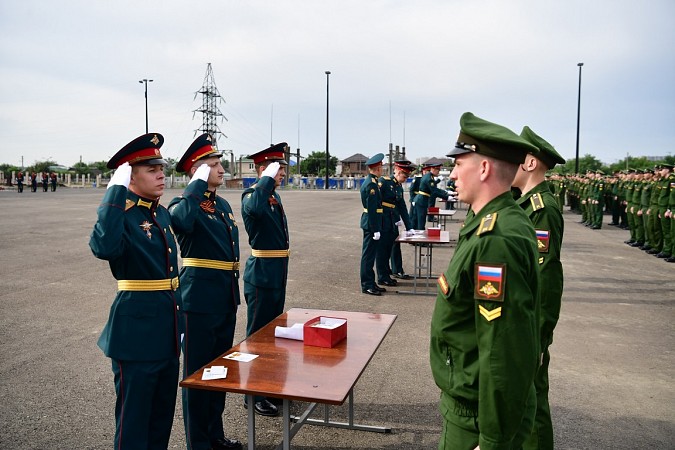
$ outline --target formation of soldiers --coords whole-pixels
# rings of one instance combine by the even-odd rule
[[[57,175],[53,172],[51,173],[43,172],[41,176],[41,181],[43,192],[48,192],[48,187],[51,183],[51,190],[53,193],[56,189],[57,183]],[[24,186],[24,174],[20,171],[16,174],[17,192],[22,194]],[[31,189],[32,192],[37,192],[38,186],[38,176],[36,172],[32,172],[29,176],[30,179]]]
[[[599,170],[588,172],[584,175],[552,175],[549,181],[562,211],[566,197],[571,211],[581,213],[581,223],[595,230],[602,229],[604,213],[608,212],[612,218],[609,225],[630,230],[630,237],[625,243],[671,263],[675,261],[675,183],[675,166],[663,163],[647,169],[629,169],[608,175]]]

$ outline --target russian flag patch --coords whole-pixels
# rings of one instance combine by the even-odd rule
[[[475,263],[475,286],[474,299],[481,300],[504,301],[504,290],[506,270],[506,264],[491,264]]]

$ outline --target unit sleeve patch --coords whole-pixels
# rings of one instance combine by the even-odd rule
[[[539,253],[548,253],[549,249],[550,239],[550,230],[542,230],[536,229],[535,232],[536,233],[537,245]]]
[[[475,283],[474,300],[504,301],[504,291],[506,276],[506,264],[489,264],[475,263]]]

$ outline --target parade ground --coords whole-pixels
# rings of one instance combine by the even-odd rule
[[[87,244],[104,190],[92,188],[71,189],[59,188],[55,193],[0,191],[0,445],[0,449],[109,449],[113,446],[115,396],[110,360],[95,346],[117,289],[106,262],[94,258]],[[594,231],[579,224],[580,217],[566,210],[562,255],[565,277],[562,311],[551,350],[550,396],[557,449],[675,449],[675,266],[624,244],[629,232],[607,225],[608,215],[602,230]],[[391,287],[382,297],[362,295],[359,280],[362,231],[358,228],[362,207],[358,191],[293,191],[280,192],[289,223],[291,251],[286,309],[294,307],[396,314],[398,318],[354,388],[355,416],[358,423],[391,426],[389,435],[305,425],[291,442],[296,449],[436,449],[442,422],[438,409],[439,391],[432,378],[428,360],[429,323],[436,297],[396,294]],[[224,435],[246,443],[246,417],[242,395],[227,395]],[[281,439],[281,418],[256,417],[259,449],[272,450]],[[240,190],[224,190],[218,193],[230,202],[240,227],[241,261],[248,259],[250,249],[240,215]],[[169,449],[186,448],[179,392]],[[437,246],[433,252],[433,273],[444,272],[454,248]],[[242,303],[237,316],[235,343],[243,340],[247,310]],[[460,209],[448,228],[455,239],[466,211]],[[413,272],[413,248],[403,245],[405,271]],[[165,206],[182,191],[169,189],[161,200]],[[333,408],[333,418],[344,420],[347,406]],[[411,287],[412,281],[401,281],[402,287]]]

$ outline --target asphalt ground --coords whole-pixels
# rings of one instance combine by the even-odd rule
[[[117,289],[106,262],[94,258],[87,243],[104,190],[59,188],[55,193],[0,191],[0,449],[111,449],[114,432],[114,388],[110,362],[95,345]],[[675,449],[675,364],[673,353],[675,346],[675,266],[624,244],[629,232],[608,226],[596,232],[579,224],[579,216],[566,211],[563,256],[565,283],[562,312],[552,351],[550,396],[557,449]],[[398,295],[390,291],[378,298],[360,293],[359,270],[362,233],[358,226],[362,208],[357,191],[285,191],[281,193],[288,218],[292,248],[286,306],[398,314],[398,318],[355,388],[355,416],[360,423],[392,426],[391,435],[305,426],[292,441],[295,449],[436,449],[442,422],[437,407],[439,396],[428,365],[428,335],[434,297]],[[224,419],[226,436],[246,442],[246,414],[241,395],[228,395]],[[281,439],[280,418],[257,418],[257,448],[272,450]],[[185,448],[180,394],[169,448]],[[434,273],[445,269],[452,254],[452,248],[434,248]],[[240,190],[221,191],[240,220]],[[244,338],[246,307],[239,308],[235,342]],[[412,272],[412,246],[403,246],[406,271]],[[448,228],[455,237],[465,212],[460,210]],[[243,226],[240,231],[242,261],[250,251]],[[346,407],[336,407],[332,415],[337,419],[346,417]],[[163,197],[164,204],[181,191],[171,189]]]

